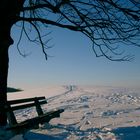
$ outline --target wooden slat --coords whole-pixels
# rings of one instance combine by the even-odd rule
[[[9,103],[7,104],[11,104],[10,105],[23,103],[35,101],[36,99],[39,100],[45,100],[46,99],[45,96],[40,97],[28,98],[22,99],[12,100],[6,101]]]
[[[24,104],[16,106],[12,106],[11,109],[13,111],[21,109],[24,109],[30,107],[35,107],[36,105],[36,103],[27,103],[29,104]],[[39,103],[40,105],[48,103],[45,101],[40,101]]]
[[[33,103],[23,104],[18,105],[14,106],[11,106],[11,108],[7,108],[7,106],[6,106],[4,111],[11,111],[9,110],[13,111],[21,109],[24,109],[30,107],[36,107],[36,103],[34,101]],[[47,103],[47,101],[45,100],[43,101],[39,101],[39,104],[42,105]],[[4,110],[0,108],[0,111],[2,111]]]

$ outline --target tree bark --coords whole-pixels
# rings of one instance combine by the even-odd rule
[[[9,47],[13,42],[12,38],[10,36],[10,32],[11,26],[8,24],[3,24],[5,25],[0,25],[0,126],[3,126],[7,124],[7,114],[5,110],[4,109],[5,105],[7,101],[7,86],[8,70],[8,62],[9,64],[8,51]]]
[[[0,44],[0,110],[1,108],[0,115],[0,125],[6,125],[7,123],[7,116],[5,110],[4,112],[4,107],[7,100],[7,84],[8,68],[8,48],[4,48],[4,46]]]
[[[23,4],[25,0],[0,0],[0,35],[0,126],[6,125],[7,123],[7,117],[6,113],[4,109],[4,107],[7,101],[7,87],[8,69],[8,65],[9,61],[8,54],[8,50],[10,45],[13,44],[13,41],[10,35],[12,25],[16,22],[16,17],[20,15],[20,10],[22,9],[23,5]]]

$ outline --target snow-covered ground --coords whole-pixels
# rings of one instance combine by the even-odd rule
[[[24,135],[24,139],[29,140],[140,140],[140,89],[124,88],[117,87],[95,86],[81,86],[70,85],[66,86],[52,86],[50,87],[31,90],[8,94],[8,100],[14,99],[31,97],[40,96],[46,96],[48,103],[43,106],[45,112],[46,112],[55,108],[63,108],[65,111],[61,114],[60,118],[56,118],[51,120],[49,124],[45,124],[41,125],[39,129],[31,130]],[[16,114],[18,121],[22,121],[31,117],[35,116],[35,110],[31,109],[28,109],[21,112],[18,111]],[[17,135],[11,138],[7,138],[8,134],[10,137],[10,133],[7,132],[7,136],[2,135],[2,131],[0,134],[1,137],[0,140],[8,139],[13,140],[23,140],[22,135]]]

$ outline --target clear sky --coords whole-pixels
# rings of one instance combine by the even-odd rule
[[[20,88],[40,87],[50,85],[64,85],[68,84],[85,85],[98,85],[121,86],[135,86],[140,87],[140,48],[134,47],[132,48],[128,47],[127,52],[135,55],[135,58],[133,62],[114,62],[110,61],[105,58],[96,58],[91,48],[91,43],[89,39],[83,35],[79,33],[74,32],[57,28],[51,28],[52,33],[47,37],[52,39],[50,44],[54,44],[53,48],[49,49],[48,53],[51,57],[46,61],[43,53],[42,52],[41,47],[30,43],[26,41],[28,40],[23,40],[20,46],[25,53],[30,54],[24,58],[18,53],[16,46],[16,40],[19,36],[18,32],[13,27],[12,35],[15,40],[15,44],[11,47],[9,52],[10,58],[9,78],[8,83],[9,86]],[[123,48],[125,46],[120,46]]]

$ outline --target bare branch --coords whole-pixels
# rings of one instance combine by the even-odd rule
[[[119,43],[123,44],[134,45],[140,47],[140,41],[139,43],[140,35],[140,3],[135,0],[125,0],[121,1],[117,0],[85,0],[87,1],[81,0],[25,0],[24,5],[21,9],[21,16],[16,18],[17,21],[22,21],[27,22],[33,26],[36,31],[38,35],[39,41],[42,46],[42,48],[45,44],[41,38],[41,26],[43,25],[47,27],[52,25],[58,27],[80,32],[87,36],[91,40],[92,44],[94,44],[92,48],[94,52],[97,57],[103,56],[110,60],[114,61],[130,61],[131,55],[123,56],[123,51],[118,51],[120,47],[116,44]],[[47,54],[44,49],[43,50],[46,56]],[[28,34],[25,33],[29,39]],[[117,47],[114,46],[117,45]],[[120,58],[117,57],[120,56]]]

